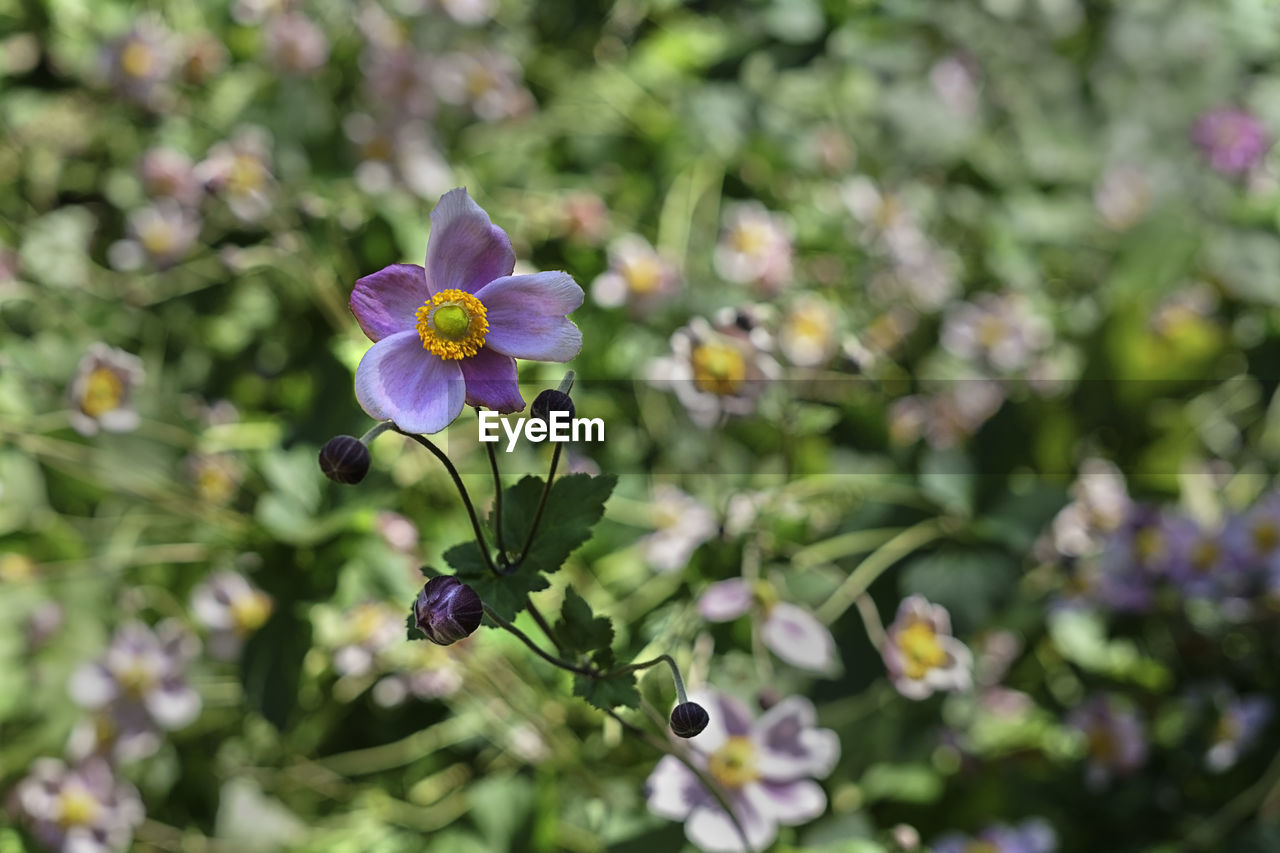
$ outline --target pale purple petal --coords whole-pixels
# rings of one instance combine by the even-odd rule
[[[687,698],[691,701],[701,705],[708,713],[710,720],[703,732],[690,739],[689,743],[702,752],[708,754],[721,747],[730,736],[745,736],[750,734],[752,727],[752,716],[748,709],[737,699],[708,689],[690,691]]]
[[[147,710],[158,725],[163,729],[172,730],[186,726],[198,717],[202,704],[199,694],[193,689],[182,683],[172,683],[150,691],[145,695],[144,700]]]
[[[697,604],[698,610],[704,619],[714,622],[721,622],[735,619],[745,614],[750,608],[752,601],[752,594],[750,584],[742,578],[734,578],[712,584],[704,591]]]
[[[424,268],[415,264],[395,264],[357,280],[348,303],[361,328],[372,341],[376,342],[393,334],[415,328],[415,312],[431,295],[428,290]]]
[[[675,757],[668,754],[661,759],[646,781],[645,790],[649,810],[655,814],[674,820],[684,820],[694,808],[714,804],[714,799],[694,774]]]
[[[810,780],[800,780],[792,782],[776,783],[765,781],[747,787],[744,792],[760,812],[784,825],[795,825],[807,822],[819,816],[825,811],[827,800],[822,787]]]
[[[829,774],[839,759],[840,745],[838,737],[833,730],[812,728],[816,721],[816,712],[812,703],[803,697],[793,696],[785,699],[770,709],[757,722],[751,738],[758,748],[757,766],[764,778],[774,781],[788,781],[810,776],[821,778]]]
[[[473,294],[493,280],[510,275],[514,267],[515,257],[511,242],[504,230],[492,224],[488,214],[469,197],[464,187],[445,193],[430,215],[432,226],[428,241],[426,260],[427,282],[431,295],[450,289],[459,289]]]
[[[423,348],[415,330],[395,334],[376,343],[366,352],[357,369],[355,383],[357,401],[370,416],[378,420],[392,420],[402,430],[412,433],[435,433],[447,427],[462,410],[465,394],[462,372],[456,361],[441,359]]]
[[[687,839],[706,853],[740,853],[745,850],[741,837],[727,812],[717,805],[695,809],[686,821],[685,830]],[[731,796],[730,803],[753,851],[762,851],[775,839],[777,832],[777,823],[765,814],[745,797],[739,794]]]
[[[466,401],[468,405],[481,406],[503,413],[515,412],[524,409],[524,402],[517,384],[516,362],[510,357],[499,353],[486,346],[481,348],[473,357],[460,360],[460,367],[466,383]]]
[[[566,272],[552,271],[526,275],[504,277],[489,282],[475,294],[485,306],[489,329],[486,338],[486,345],[504,354],[517,358],[542,361],[563,362],[572,359],[581,350],[582,338],[580,330],[564,316],[582,305],[583,291]]]
[[[116,681],[108,670],[99,663],[92,662],[81,665],[72,675],[68,687],[71,698],[76,704],[89,709],[94,709],[102,707],[118,695],[118,687]]]
[[[830,631],[809,612],[793,604],[779,602],[772,607],[762,629],[762,638],[765,644],[787,663],[806,670],[821,672],[830,670],[835,660],[835,645]]]

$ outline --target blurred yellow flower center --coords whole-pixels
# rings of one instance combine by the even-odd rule
[[[1255,549],[1261,553],[1268,554],[1276,549],[1277,545],[1280,545],[1280,531],[1275,523],[1268,521],[1261,521],[1254,525],[1252,533]]]
[[[416,328],[425,349],[443,359],[461,359],[475,356],[483,345],[489,327],[484,306],[475,296],[459,289],[448,289],[437,294],[422,305],[416,312]]]
[[[155,685],[156,679],[150,667],[146,666],[143,661],[133,661],[116,671],[115,676],[122,689],[128,694],[134,697],[140,697]]]
[[[0,581],[11,582],[18,582],[30,580],[34,577],[36,564],[31,558],[25,555],[11,552],[0,555]]]
[[[965,846],[964,853],[1000,853],[1000,849],[994,842],[986,841],[972,841]]]
[[[1088,750],[1091,757],[1103,761],[1107,761],[1118,755],[1118,744],[1109,727],[1102,725],[1094,725],[1087,734]]]
[[[1207,573],[1211,571],[1221,556],[1221,549],[1215,541],[1209,540],[1202,540],[1195,545],[1192,552],[1191,561],[1193,566],[1198,572]]]
[[[1163,537],[1159,531],[1151,527],[1147,527],[1136,534],[1134,545],[1137,558],[1140,563],[1147,564],[1161,558],[1164,554],[1165,546]]]
[[[102,807],[98,800],[86,790],[77,786],[67,788],[60,793],[56,802],[59,824],[63,829],[91,824],[97,817]]]
[[[639,257],[631,260],[623,266],[623,275],[629,289],[634,293],[642,295],[652,293],[658,289],[662,278],[662,270],[661,265],[656,259],[649,257]]]
[[[712,777],[726,788],[736,789],[760,778],[755,759],[755,748],[749,738],[740,735],[729,737],[725,744],[711,754],[708,760],[708,771]]]
[[[1007,331],[1005,323],[997,316],[986,315],[980,319],[977,329],[977,337],[981,346],[986,349],[990,349],[996,346],[1006,337]]]
[[[909,625],[897,633],[895,643],[903,656],[904,673],[909,679],[918,680],[924,678],[929,671],[945,664],[948,655],[940,643],[933,625],[924,621],[912,621]]]
[[[147,224],[139,229],[139,240],[146,251],[153,256],[165,255],[174,249],[177,241],[175,230],[167,223],[161,220],[157,220]]]
[[[90,417],[96,417],[119,408],[123,400],[124,382],[118,374],[108,367],[97,367],[90,372],[86,379],[80,403],[81,410]]]
[[[752,592],[755,599],[765,613],[767,614],[780,599],[774,587],[768,581],[758,580],[752,585]]]
[[[764,223],[749,223],[738,225],[733,231],[730,238],[730,243],[735,250],[745,255],[759,255],[769,246],[772,234],[768,225]]]
[[[272,610],[272,603],[270,598],[262,593],[255,592],[248,595],[243,596],[231,602],[230,609],[235,628],[239,633],[249,633],[259,628],[267,620]]]
[[[138,41],[131,41],[123,47],[120,57],[121,67],[126,74],[135,78],[142,78],[148,75],[153,69],[155,65],[153,51],[145,44]]]
[[[691,360],[695,385],[702,391],[719,395],[728,395],[736,392],[745,378],[747,370],[745,359],[738,349],[730,345],[722,343],[707,343],[696,346],[691,355]]]
[[[266,168],[259,158],[251,154],[242,153],[234,156],[228,175],[227,182],[228,192],[234,195],[246,195],[258,189],[265,183],[266,175]]]

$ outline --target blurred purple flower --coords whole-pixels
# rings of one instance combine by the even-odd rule
[[[1133,710],[1120,706],[1110,697],[1100,694],[1094,696],[1069,714],[1066,724],[1084,734],[1087,758],[1086,778],[1090,787],[1099,788],[1105,785],[1115,776],[1127,775],[1139,769],[1146,761],[1148,750],[1145,728],[1141,720]]]
[[[405,622],[403,612],[383,602],[366,602],[352,608],[343,615],[338,626],[341,635],[333,653],[333,667],[338,674],[344,676],[362,676],[372,671],[379,655],[398,643],[403,643]]]
[[[163,270],[184,259],[196,242],[202,227],[199,215],[172,199],[161,199],[154,204],[131,213],[128,218],[129,233],[133,242],[154,268]],[[112,249],[112,262],[119,268],[128,270],[138,254],[136,250],[115,245]]]
[[[742,577],[711,584],[698,599],[698,611],[707,621],[720,622],[736,619],[753,610],[760,623],[761,639],[777,656],[792,666],[810,671],[822,673],[830,672],[836,662],[835,642],[829,630],[809,611],[796,605],[780,601],[772,586],[764,582],[751,583]]]
[[[1005,400],[1005,392],[998,382],[988,379],[966,379],[953,381],[945,387],[932,393],[911,395],[894,401],[889,410],[889,432],[891,440],[898,444],[911,444],[922,436],[933,449],[945,450],[956,446],[977,432],[1001,407]]]
[[[697,317],[671,335],[672,355],[655,360],[649,367],[649,380],[658,386],[672,389],[695,423],[710,428],[725,416],[751,414],[770,379],[776,378],[781,371],[768,352],[772,342],[764,329],[757,326],[748,314],[727,310],[717,314],[714,324]]]
[[[73,674],[69,684],[70,695],[75,703],[98,714],[98,747],[114,746],[113,742],[123,735],[135,736],[145,741],[149,729],[172,730],[184,727],[196,719],[201,709],[201,697],[186,681],[186,668],[198,650],[197,642],[175,621],[165,620],[154,630],[139,622],[128,622],[120,626],[102,657],[78,668]],[[145,754],[146,748],[139,748],[135,753]]]
[[[991,369],[1001,376],[1016,373],[1030,368],[1033,359],[1052,344],[1052,329],[1046,321],[1033,311],[1028,298],[1018,293],[980,293],[970,302],[953,303],[947,307],[940,336],[942,346],[957,357]]]
[[[724,230],[713,256],[715,268],[719,275],[731,282],[756,286],[769,295],[776,293],[791,280],[793,251],[790,229],[780,214],[772,213],[756,200],[731,205],[726,213]]]
[[[516,382],[516,358],[564,362],[578,355],[582,341],[581,331],[565,316],[581,305],[584,293],[566,272],[512,275],[515,259],[509,238],[468,195],[465,189],[454,189],[442,198],[433,211],[425,267],[400,263],[358,280],[349,302],[363,331],[375,342],[362,359],[356,373],[356,398],[374,419],[394,421],[405,432],[439,433],[457,417],[465,403],[508,413],[525,407]]]
[[[144,190],[148,197],[154,200],[170,199],[188,208],[197,205],[203,194],[203,188],[195,172],[195,164],[186,154],[171,148],[153,147],[144,152],[139,162],[139,174]]]
[[[972,655],[969,649],[952,635],[949,613],[942,605],[931,604],[921,595],[913,595],[901,601],[895,620],[888,628],[882,653],[889,676],[896,689],[905,697],[918,700],[923,699],[938,691],[968,690],[972,683]]]
[[[1115,231],[1125,231],[1138,223],[1150,211],[1152,200],[1152,189],[1150,181],[1142,170],[1129,166],[1115,166],[1105,171],[1095,186],[1093,198],[1095,209],[1104,225]]]
[[[383,193],[403,187],[421,198],[435,198],[445,192],[454,181],[450,168],[431,140],[421,122],[380,122],[366,113],[352,113],[343,120],[343,131],[356,148],[360,161],[355,170],[355,179],[361,190],[371,194]]]
[[[100,759],[89,759],[74,768],[54,758],[40,758],[33,763],[27,776],[17,786],[12,797],[17,815],[41,844],[63,853],[101,853],[123,850],[129,846],[134,828],[143,822],[145,811],[137,790],[130,784],[115,777],[109,765]]]
[[[1113,463],[1102,459],[1090,458],[1081,462],[1076,479],[1069,490],[1073,500],[1057,514],[1052,523],[1051,532],[1052,546],[1059,555],[1070,557],[1092,556],[1101,549],[1105,536],[1118,529],[1130,511],[1131,503],[1123,476]]]
[[[678,287],[678,274],[673,264],[662,256],[641,235],[625,234],[612,242],[608,248],[609,268],[592,282],[591,291],[594,301],[603,307],[612,308],[627,305],[635,315],[645,315],[659,302],[671,296]]]
[[[266,24],[264,41],[266,57],[270,65],[289,73],[303,75],[313,72],[324,66],[329,57],[329,42],[322,29],[302,13],[295,11],[286,11],[271,18]]]
[[[195,453],[188,456],[184,462],[185,475],[193,486],[197,497],[204,503],[219,506],[228,504],[235,498],[244,476],[243,467],[238,458],[230,453]]]
[[[997,824],[987,828],[974,837],[952,834],[943,837],[934,842],[931,849],[936,853],[1052,853],[1057,850],[1057,837],[1051,826],[1043,820],[1033,819],[1016,826]]]
[[[69,389],[71,408],[71,424],[76,431],[87,436],[96,434],[100,429],[112,432],[125,432],[135,429],[140,421],[133,403],[133,391],[141,384],[144,374],[141,360],[134,355],[96,342],[81,359]]]
[[[1212,735],[1212,744],[1205,757],[1206,767],[1213,772],[1224,772],[1236,764],[1242,753],[1246,752],[1257,740],[1274,715],[1275,703],[1269,697],[1261,695],[1229,696],[1221,710]]]
[[[253,126],[244,126],[235,130],[231,138],[211,146],[204,159],[196,166],[196,174],[206,188],[224,198],[228,207],[237,218],[247,222],[259,221],[269,213],[272,205],[270,189],[273,178],[271,170],[271,136],[265,129]]]
[[[465,105],[481,120],[491,123],[532,113],[535,105],[532,95],[520,84],[521,72],[519,64],[510,56],[492,51],[483,50],[472,52],[452,52],[439,57],[434,68],[435,90],[441,100],[454,105]]]
[[[670,572],[683,569],[696,549],[705,542],[715,537],[718,531],[718,522],[713,512],[703,504],[675,487],[660,483],[652,489],[652,513],[657,529],[642,539],[640,545],[646,561],[655,571]]]
[[[172,33],[151,19],[141,19],[136,22],[131,30],[111,42],[106,49],[105,60],[109,82],[119,95],[154,109],[162,104],[161,96],[172,72],[175,58]]]
[[[1266,127],[1257,117],[1247,111],[1232,107],[1219,107],[1202,114],[1196,121],[1191,132],[1192,140],[1199,147],[1213,169],[1225,175],[1237,175],[1248,171],[1260,163],[1271,146],[1271,141]]]
[[[228,60],[228,51],[218,36],[208,31],[196,33],[189,37],[185,50],[185,56],[182,62],[181,73],[184,82],[194,86],[203,84],[226,67]]]
[[[363,85],[367,101],[381,114],[395,117],[398,121],[430,118],[436,112],[437,102],[429,61],[409,44],[381,45],[371,40],[359,62],[364,75]]]
[[[776,838],[778,825],[799,825],[825,812],[826,796],[814,779],[828,776],[840,756],[840,742],[834,730],[815,728],[816,712],[810,700],[795,695],[782,700],[754,722],[743,704],[728,696],[707,690],[690,692],[689,699],[703,706],[711,714],[708,727],[689,741],[693,749],[692,761],[720,785],[753,850],[763,850]],[[688,840],[705,851],[741,851],[745,849],[730,817],[693,773],[673,756],[664,756],[647,779],[645,788],[649,811],[668,819],[684,821]]]
[[[191,609],[196,620],[209,631],[208,646],[211,656],[219,660],[233,660],[238,656],[246,638],[260,628],[271,615],[273,604],[271,597],[251,584],[243,575],[229,571],[220,571],[212,574],[193,589],[191,596]]]

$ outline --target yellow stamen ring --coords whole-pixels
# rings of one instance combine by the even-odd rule
[[[483,345],[489,328],[485,307],[475,296],[459,289],[448,289],[436,294],[416,310],[416,329],[423,343],[423,348],[443,359],[456,360],[475,356]]]

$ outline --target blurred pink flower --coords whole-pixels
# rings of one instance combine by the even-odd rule
[[[96,434],[100,429],[112,432],[125,432],[135,429],[140,421],[133,403],[133,391],[141,384],[144,374],[141,360],[133,355],[97,342],[89,350],[81,360],[69,389],[71,405],[71,422],[76,431],[86,436]]]

